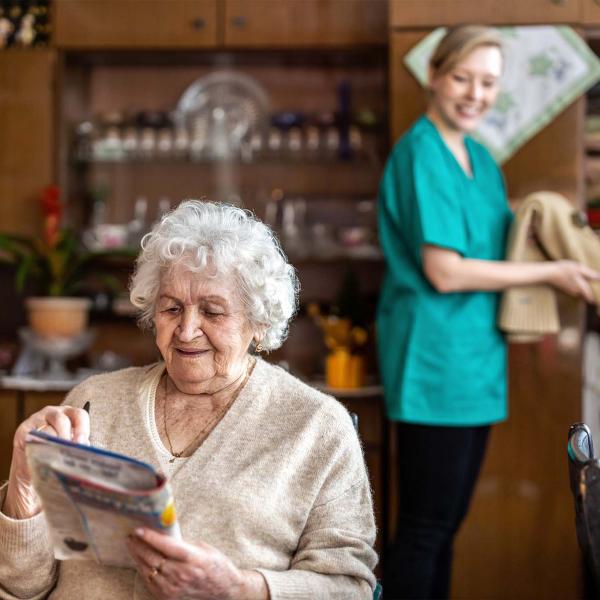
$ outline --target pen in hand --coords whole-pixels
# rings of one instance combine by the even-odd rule
[[[86,401],[83,406],[83,410],[85,410],[88,414],[89,416],[90,410],[90,401]],[[89,443],[89,439],[87,443],[88,445]]]

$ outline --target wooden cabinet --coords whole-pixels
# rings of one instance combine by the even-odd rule
[[[218,0],[56,0],[54,4],[54,44],[60,49],[84,49],[201,48],[216,46],[218,37],[217,4]]]
[[[226,46],[261,47],[328,47],[362,45],[368,44],[385,45],[387,36],[387,0],[280,0],[276,2],[269,0],[227,0],[225,4],[224,42]]]
[[[600,2],[597,0],[581,0],[581,21],[584,26],[596,26],[600,25]]]
[[[222,46],[253,48],[280,47],[337,47],[363,45],[385,45],[387,38],[388,0],[88,0],[56,0],[54,11],[54,44],[60,49],[97,49],[202,48]]]
[[[56,55],[53,50],[33,50],[5,51],[0,54],[0,151],[0,222],[2,231],[30,235],[40,234],[41,226],[41,211],[38,204],[42,188],[53,183],[55,150],[54,141],[54,92]]]
[[[402,27],[451,25],[470,23],[520,24],[542,23],[546,24],[559,23],[565,24],[580,22],[580,0],[488,0],[390,0],[390,24],[391,28]],[[589,0],[590,4],[596,0]]]

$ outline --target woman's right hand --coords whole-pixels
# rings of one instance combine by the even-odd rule
[[[27,464],[25,452],[25,441],[28,433],[34,428],[62,438],[80,443],[88,444],[90,431],[89,415],[85,410],[70,406],[47,406],[32,415],[19,425],[16,431],[13,442],[13,451],[8,484],[5,500],[1,508],[3,513],[11,518],[20,519],[29,518],[40,512],[41,508],[39,499],[33,487],[30,472]]]
[[[595,300],[591,286],[589,281],[596,281],[600,280],[600,273],[578,262],[565,260],[561,260],[547,263],[550,269],[549,283],[558,289],[572,296],[584,298],[588,303],[594,304]]]

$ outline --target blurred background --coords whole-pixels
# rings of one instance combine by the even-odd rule
[[[464,23],[571,26],[594,52],[600,52],[600,4],[594,0],[179,0],[0,0],[0,232],[19,240],[48,240],[49,226],[71,231],[77,247],[56,249],[69,265],[83,259],[75,294],[90,300],[89,325],[59,343],[30,334],[25,298],[44,294],[23,256],[6,250],[0,266],[0,479],[8,477],[13,430],[23,417],[44,405],[59,402],[74,383],[92,372],[156,361],[158,355],[151,336],[139,331],[125,289],[141,238],[161,215],[187,197],[229,202],[252,210],[275,230],[301,281],[301,308],[284,346],[267,358],[333,394],[359,415],[360,429],[372,481],[379,526],[378,550],[382,551],[395,524],[393,495],[394,427],[385,421],[374,350],[374,312],[385,265],[377,242],[377,188],[386,157],[393,143],[425,107],[424,89],[404,63],[405,55],[437,27]],[[510,421],[495,427],[474,504],[457,542],[453,592],[454,598],[579,598],[582,592],[582,569],[567,474],[566,438],[569,425],[584,418],[599,420],[600,397],[595,384],[600,355],[591,336],[600,326],[596,315],[565,299],[561,307],[561,333],[537,343],[510,346]],[[559,191],[600,226],[600,143],[600,86],[573,100],[503,164],[510,198],[516,205],[529,191]],[[340,379],[341,362],[326,364],[331,357],[358,357],[353,377]]]

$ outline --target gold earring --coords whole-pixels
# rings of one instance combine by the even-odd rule
[[[255,351],[258,353],[262,352],[264,349],[261,343],[259,342],[255,347]]]

